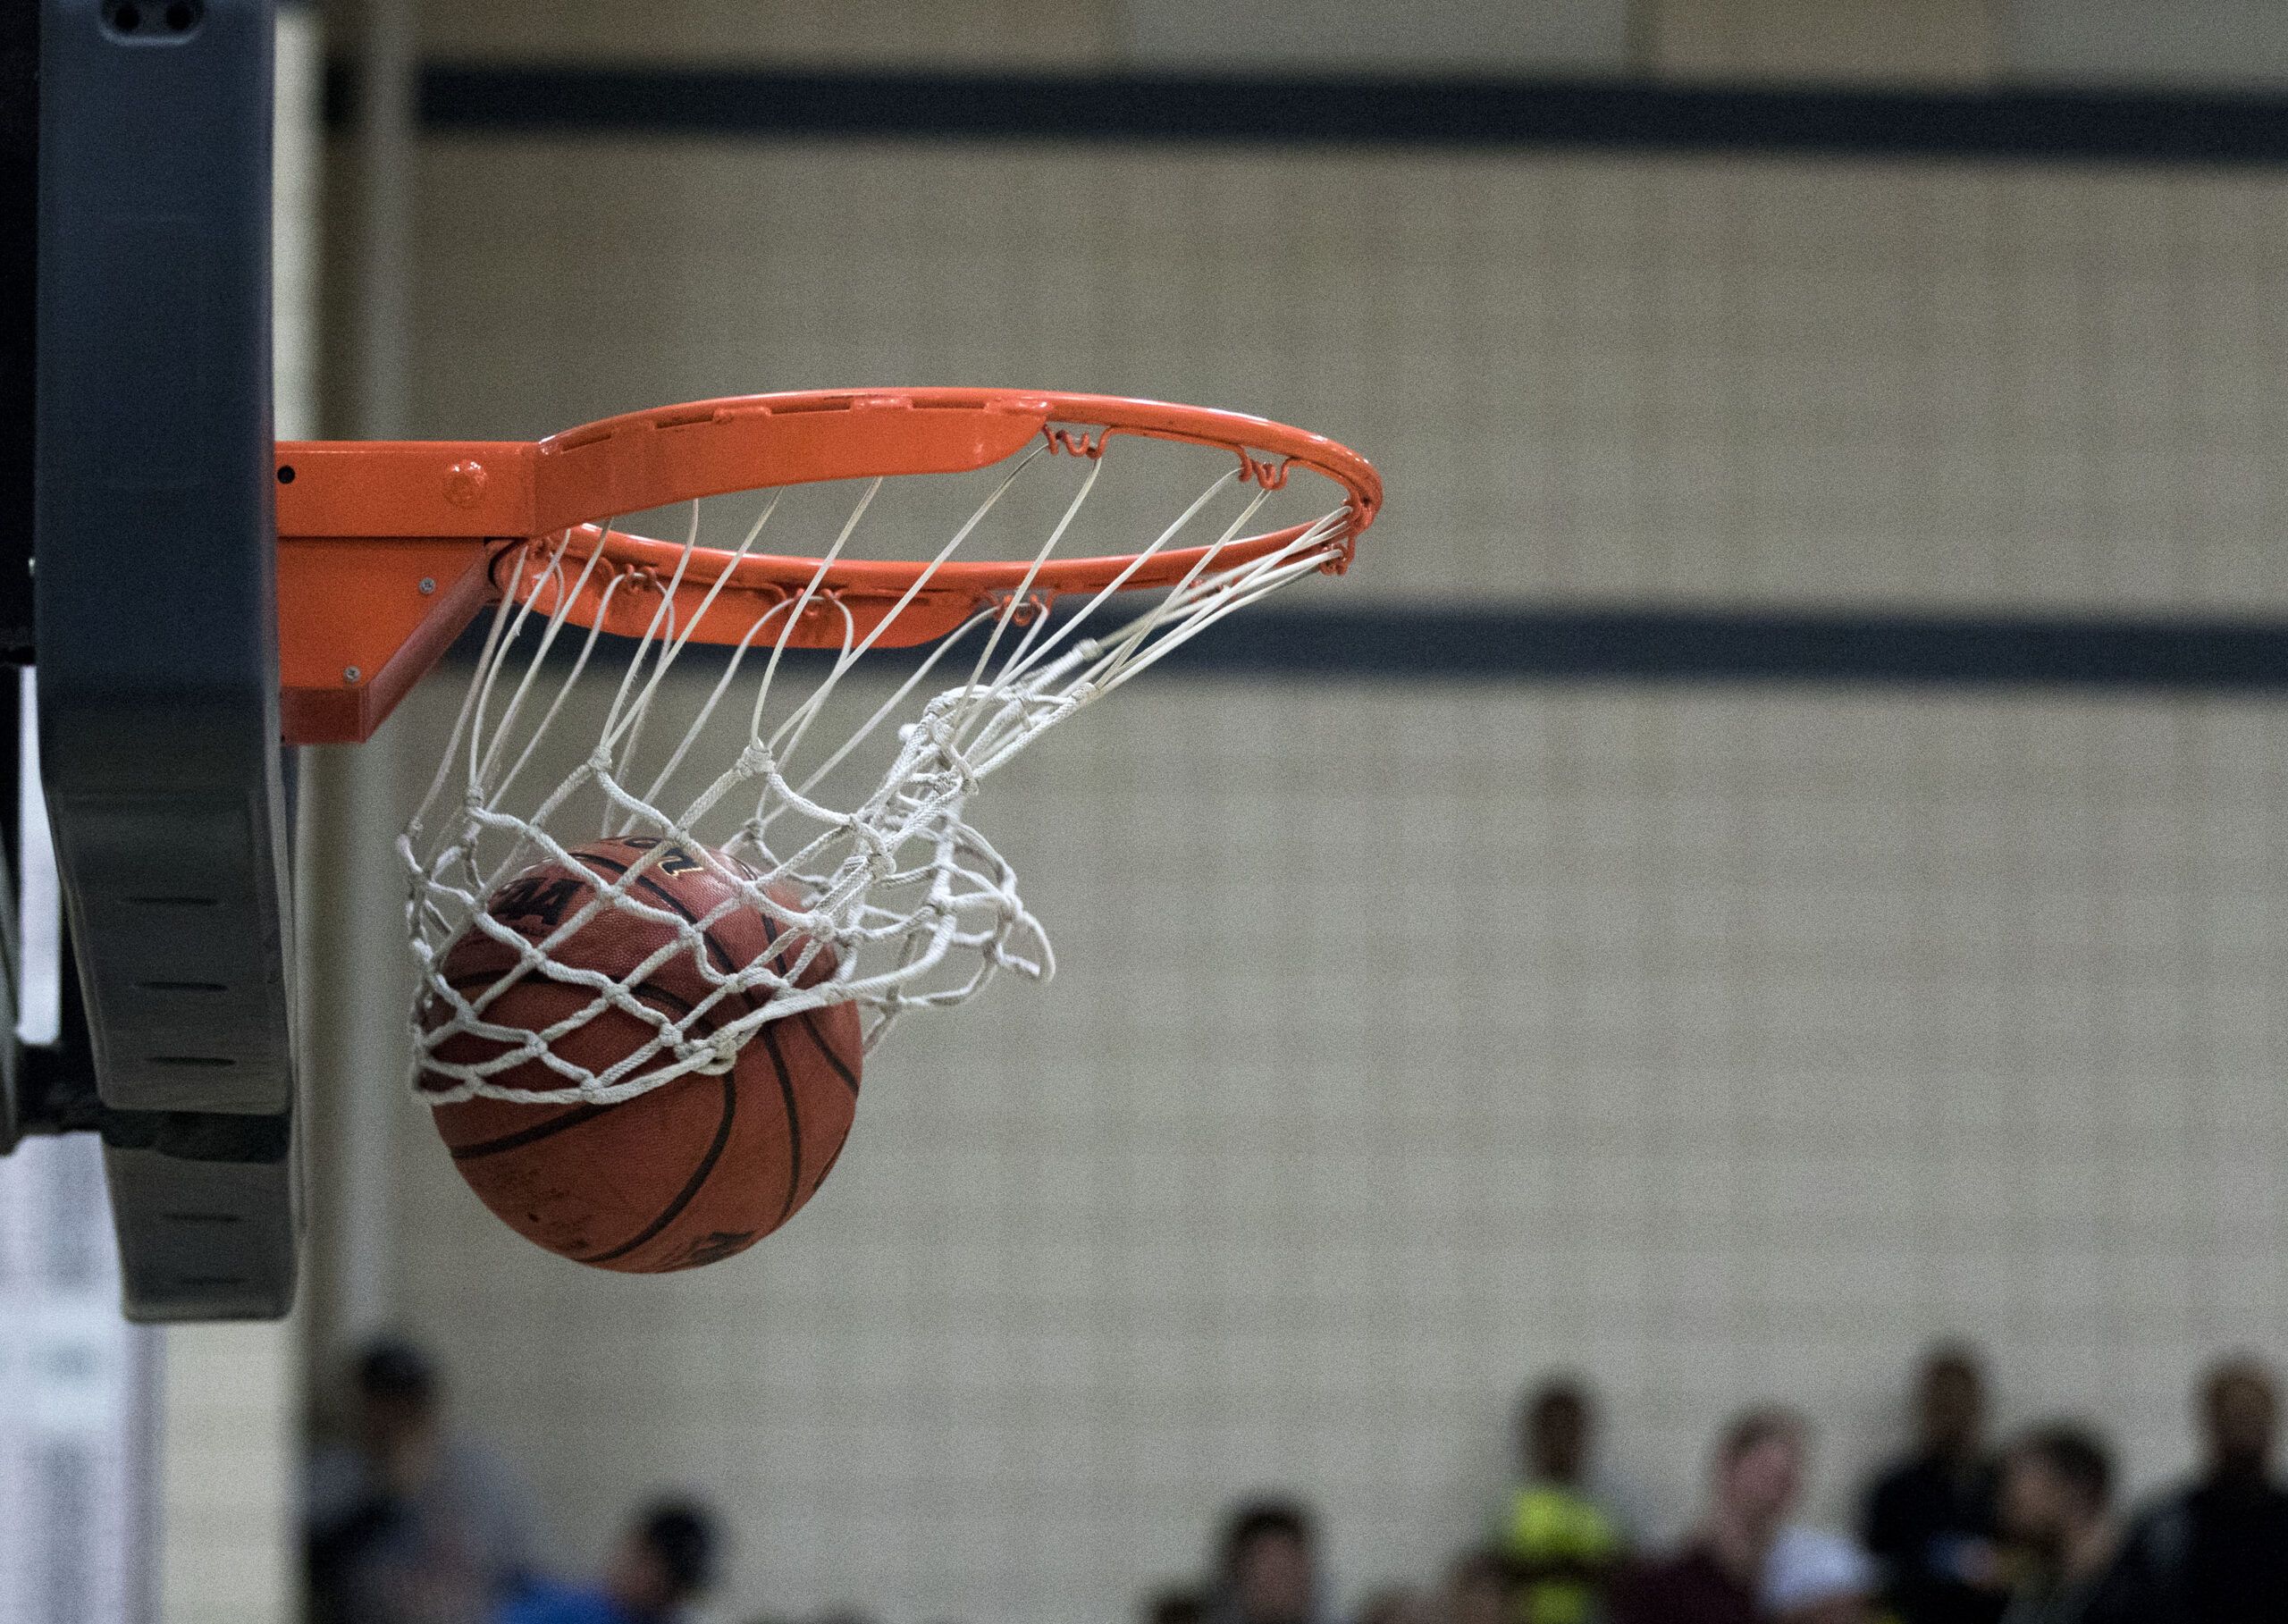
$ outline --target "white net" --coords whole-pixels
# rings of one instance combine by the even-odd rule
[[[1151,440],[1080,442],[1055,433],[1000,470],[888,612],[868,630],[828,581],[864,529],[885,484],[941,484],[939,475],[859,483],[806,585],[763,608],[728,646],[694,644],[741,560],[761,552],[787,493],[773,491],[732,545],[703,546],[699,503],[669,573],[608,557],[593,528],[532,541],[497,573],[517,584],[497,608],[436,777],[399,844],[411,882],[408,926],[422,979],[415,1006],[416,1087],[431,1106],[488,1096],[529,1103],[612,1103],[690,1073],[724,1072],[763,1024],[830,1003],[855,1004],[869,1047],[908,1008],[961,1003],[1003,970],[1046,980],[1055,964],[1045,930],[1025,905],[1014,870],[972,821],[984,780],[1047,728],[1137,676],[1221,618],[1346,555],[1355,516],[1347,505],[1274,528],[1262,510],[1285,483],[1245,456],[1166,517],[1148,546],[1099,589],[1047,603],[1036,579],[1072,557],[1107,464],[1170,449]],[[1030,558],[1022,573],[912,662],[867,682],[852,677],[930,584],[991,530],[997,557]],[[543,937],[510,928],[486,908],[506,883],[535,871],[574,877],[579,899]],[[633,917],[659,946],[641,962],[610,974],[584,963],[576,942],[610,910]],[[800,949],[725,966],[705,934],[736,909],[756,909]],[[661,905],[645,876],[678,852],[706,866],[723,901],[696,917]],[[488,1014],[510,988],[536,977],[583,991],[578,1006],[539,1031]],[[601,1068],[567,1056],[565,1039],[610,1010],[642,1021],[649,1037]],[[1041,539],[1020,548],[999,533],[1027,504],[1009,499],[1031,470],[1052,463],[1072,471],[1073,489],[1031,505]],[[601,734],[560,778],[543,769],[569,717],[595,711],[571,698],[609,685]],[[647,976],[679,955],[705,980],[706,997],[673,1013],[638,995]],[[584,867],[574,848],[610,835],[652,842],[617,876]],[[1154,559],[1197,547],[1200,557],[1157,594],[1120,596]],[[446,959],[467,932],[497,942],[484,975],[450,974]],[[656,598],[640,637],[605,637],[586,623]],[[823,615],[841,628],[836,647],[804,651],[794,633]],[[686,716],[663,696],[698,693]],[[847,685],[862,700],[854,711],[835,695]]]

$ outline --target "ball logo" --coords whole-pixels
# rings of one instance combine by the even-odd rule
[[[489,910],[497,920],[507,922],[532,920],[551,929],[559,924],[568,912],[583,899],[596,893],[594,884],[573,878],[522,877],[508,884],[497,894]]]
[[[568,913],[598,891],[593,882],[576,878],[543,874],[521,877],[500,888],[487,911],[502,922],[533,920],[551,930],[562,922]],[[671,879],[705,871],[705,864],[680,846],[668,844],[658,858],[648,865],[647,871]],[[652,838],[627,837],[617,844],[645,852],[662,844]]]
[[[672,877],[703,871],[704,863],[679,845],[667,844],[661,855],[651,867],[659,873]],[[649,851],[663,844],[654,837],[624,837],[618,844],[641,851]]]

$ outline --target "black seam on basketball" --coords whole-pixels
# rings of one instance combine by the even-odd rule
[[[736,1072],[723,1075],[724,1110],[714,1141],[685,1188],[661,1214],[640,1233],[607,1252],[585,1256],[576,1260],[593,1265],[617,1261],[657,1236],[694,1199],[714,1168],[728,1140],[736,1107]],[[777,1076],[787,1116],[790,1153],[790,1182],[779,1224],[791,1215],[799,1192],[802,1156],[798,1104],[775,1037],[767,1022],[761,1030]],[[634,882],[697,928],[699,917],[677,896],[644,874]],[[707,951],[719,961],[727,975],[736,975],[740,968],[712,932],[702,927],[697,930]],[[615,878],[627,874],[629,866],[588,851],[577,854],[580,862],[606,871]],[[766,955],[779,937],[775,922],[766,912],[759,911],[766,930]],[[759,1007],[749,992],[736,994],[751,1012]]]
[[[532,1144],[583,1123],[613,1108],[610,1105],[587,1104],[569,1107],[558,1115],[526,1128],[492,1139],[452,1149],[451,1158],[457,1162],[480,1159]]]
[[[803,1153],[798,1103],[784,1058],[777,1041],[776,1022],[766,1022],[760,1030],[779,1085],[787,1121],[790,1154],[789,1178],[786,1197],[777,1224],[782,1225],[792,1214],[800,1197]],[[766,952],[777,945],[780,936],[776,922],[767,912],[761,914],[766,932]],[[786,953],[782,950],[771,961],[783,975],[792,967],[786,963]]]
[[[675,1006],[675,1011],[686,1020],[693,1016],[694,1006],[681,996],[646,980],[630,990],[630,996],[639,998],[648,995]],[[457,991],[466,991],[472,987],[489,987],[500,980],[501,972],[486,972],[446,978],[445,985]],[[542,977],[520,981],[516,985],[541,985],[578,987],[578,983],[558,981],[552,978]],[[707,1032],[711,1033],[716,1024],[711,1012],[698,1018],[709,1022]]]
[[[854,1098],[860,1094],[860,1081],[825,1038],[816,1024],[819,1011],[812,1009],[803,1013],[794,1022],[809,1033],[813,1044]],[[775,945],[778,938],[773,921],[766,913],[763,916],[768,943]],[[786,954],[781,953],[777,959],[783,975],[791,967],[785,964]]]
[[[820,1171],[813,1186],[814,1190],[822,1186],[830,1175],[834,1166],[838,1164],[839,1157],[847,1146],[848,1140],[846,1137],[841,1143],[837,1144]]]
[[[783,1056],[778,1047],[773,1023],[766,1023],[760,1031],[778,1081],[787,1121],[789,1149],[789,1179],[785,1202],[777,1222],[781,1224],[792,1215],[800,1193],[803,1156],[798,1103]]]
[[[731,954],[716,938],[711,930],[699,927],[699,916],[676,895],[646,874],[638,876],[634,883],[657,897],[696,929],[709,955],[719,961],[725,975],[735,977],[740,969],[734,962]],[[601,857],[588,852],[578,853],[582,863],[592,863],[610,871],[615,879],[626,874],[630,865],[615,863],[611,859]],[[763,913],[767,943],[776,940],[769,914]],[[751,1012],[756,1006],[744,991],[739,995]]]
[[[577,1259],[593,1265],[616,1261],[657,1236],[694,1200],[713,1170],[729,1138],[736,1108],[736,1074],[735,1071],[722,1074],[724,1109],[714,1140],[687,1184],[655,1221],[636,1236],[608,1251]],[[699,917],[674,893],[645,875],[639,875],[635,882],[697,929]],[[704,928],[698,930],[706,950],[719,961],[727,975],[736,975],[737,969],[728,951]],[[578,854],[580,862],[610,871],[615,878],[627,874],[629,866],[586,851]],[[752,1001],[742,993],[739,998],[752,1009]]]
[[[728,1143],[736,1114],[736,1091],[731,1073],[721,1075],[723,1108],[715,1138],[686,1186],[659,1216],[639,1233],[610,1250],[579,1258],[575,1260],[596,1266],[618,1260],[655,1238],[686,1209],[709,1178]]]
[[[769,955],[771,967],[783,977],[791,967],[786,962],[786,952],[771,953],[778,942],[779,933],[777,921],[765,911],[757,910],[762,922],[766,935],[765,954]],[[750,995],[749,1001],[750,1010],[755,1007]]]
[[[803,1012],[795,1023],[808,1032],[813,1044],[854,1098],[860,1094],[860,1079],[848,1067],[817,1026],[818,1011],[814,1009]]]
[[[478,1159],[519,1149],[580,1125],[613,1108],[615,1103],[578,1105],[525,1129],[450,1149],[451,1158],[457,1162]],[[647,996],[677,1006],[686,1020],[691,1019],[691,1006],[678,995],[647,982],[639,984],[630,994],[640,1001]],[[717,1023],[711,1014],[697,1017],[703,1025],[695,1034],[702,1039],[711,1034]],[[481,978],[488,986],[495,976]],[[448,983],[461,990],[459,984],[449,980]]]
[[[850,1070],[817,1027],[816,1022],[818,1012],[814,1009],[802,1013],[795,1022],[808,1031],[814,1045],[855,1099],[860,1091],[859,1079]],[[763,913],[767,943],[775,945],[778,939],[778,932],[770,915]],[[792,967],[785,964],[786,954],[782,952],[778,957],[782,974]],[[774,1060],[778,1057],[774,1048]]]
[[[582,1104],[525,1129],[451,1149],[450,1156],[457,1162],[477,1159],[524,1147],[577,1126],[609,1111],[625,1101],[604,1104]],[[632,994],[640,1000],[647,995],[681,1006],[689,1019],[689,1006],[681,997],[644,982]],[[700,1016],[706,1027],[697,1034],[702,1038],[711,1034],[714,1025],[711,1016]]]
[[[753,909],[766,933],[766,947],[756,958],[769,960],[782,977],[790,971],[786,949],[772,955],[782,932],[778,922],[765,909]],[[638,876],[635,883],[659,897],[691,924],[697,926],[698,916],[679,898],[645,876]],[[711,931],[702,929],[699,933],[711,955],[719,960],[726,974],[736,976],[742,967],[734,964],[730,953],[717,940]],[[588,852],[581,852],[580,861],[609,870],[615,878],[627,873],[628,866]],[[818,1045],[854,1095],[859,1083],[821,1039]],[[750,1014],[761,1009],[772,995],[767,992],[759,1003],[750,989],[742,989],[736,994]]]

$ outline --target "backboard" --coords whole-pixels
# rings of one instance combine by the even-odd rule
[[[41,0],[0,9],[0,245],[19,295],[0,314],[0,496],[8,520],[0,551],[0,640],[36,677],[0,702],[38,747],[0,752],[10,879],[4,904],[14,1043],[0,1106],[0,1150],[26,1132],[90,1130],[102,1133],[130,1317],[153,1320],[276,1317],[291,1305],[298,1226],[287,776],[279,742],[270,333],[273,4],[268,0]]]

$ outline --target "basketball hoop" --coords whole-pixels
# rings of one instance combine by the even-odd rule
[[[532,443],[281,447],[282,595],[357,569],[377,604],[415,568],[464,610],[446,641],[490,599],[492,618],[442,762],[399,846],[410,884],[408,931],[423,978],[415,1022],[422,1099],[611,1104],[686,1074],[724,1073],[763,1025],[839,1002],[858,1007],[869,1047],[906,1009],[962,1002],[1003,970],[1046,979],[1055,960],[1011,867],[970,819],[981,783],[1049,728],[1133,678],[1228,615],[1310,573],[1342,573],[1382,500],[1378,475],[1357,454],[1316,434],[1239,414],[1107,397],[1011,391],[915,390],[756,396],[631,414]],[[646,854],[613,879],[598,878],[545,938],[513,931],[488,913],[488,898],[536,865],[584,876],[574,848],[606,836],[636,839]],[[1159,485],[1119,500],[1148,526],[1134,551],[1095,551],[1085,543],[1107,472],[1169,454],[1173,446],[1221,453],[1202,488],[1145,511]],[[626,974],[606,974],[551,955],[607,909],[668,929],[658,953]],[[895,492],[918,486],[950,495],[950,536],[903,560],[869,553]],[[551,1040],[610,1008],[646,1022],[650,1041],[600,1073],[558,1056]],[[486,1021],[506,988],[535,976],[586,989],[585,1007],[539,1033]],[[727,968],[709,962],[707,930],[729,909],[758,911],[803,951]],[[434,614],[376,659],[356,722],[368,728],[411,677],[383,675],[442,646]],[[668,862],[703,863],[728,899],[697,918],[662,905],[645,879]],[[711,989],[697,1010],[667,1014],[630,996],[648,973],[682,955]],[[772,551],[790,492],[846,495],[803,552]],[[514,968],[473,987],[442,972],[452,944],[474,929],[508,950]],[[579,694],[595,694],[604,720],[568,773],[540,771]],[[290,719],[296,669],[338,661],[339,640],[314,657],[292,635],[324,618],[315,610],[285,617]],[[684,540],[657,541],[617,527],[631,515],[688,504]],[[751,492],[754,516],[715,534],[702,503]],[[560,1087],[503,1086],[496,1078],[539,1061]],[[482,1061],[450,1061],[438,1052],[455,1037],[484,1039]],[[705,662],[698,683],[669,685],[669,673]],[[1062,480],[1047,498],[1026,485],[1054,473]],[[1027,514],[1018,542],[997,541]]]

